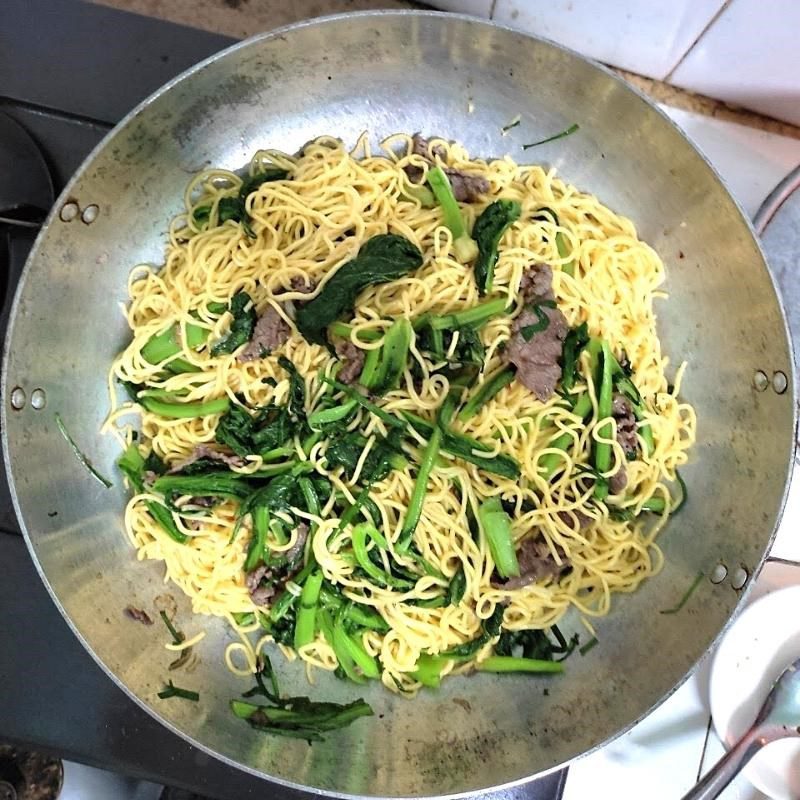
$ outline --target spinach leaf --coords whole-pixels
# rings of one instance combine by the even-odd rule
[[[384,479],[394,469],[401,469],[407,466],[407,460],[400,450],[397,440],[398,432],[384,439],[378,438],[373,444],[365,460],[361,473],[370,483]],[[348,478],[352,479],[357,464],[367,444],[367,439],[356,432],[349,432],[331,439],[325,453],[329,468],[343,467]]]
[[[494,269],[498,259],[498,246],[503,234],[510,225],[519,218],[521,211],[521,205],[517,201],[507,200],[497,200],[489,205],[481,214],[476,221],[473,228],[472,235],[478,246],[478,256],[475,262],[474,267],[476,281],[480,293],[485,294],[492,291],[493,283]]]
[[[304,380],[295,367],[285,356],[280,356],[278,360],[279,365],[290,374],[290,387],[288,403],[288,410],[295,418],[300,419],[305,418],[305,407],[306,389]]]
[[[235,453],[240,456],[265,453],[280,446],[290,438],[293,432],[293,425],[288,412],[285,408],[274,406],[265,407],[253,414],[240,405],[232,405],[227,413],[222,416],[217,426],[215,437],[217,442],[227,446]]]
[[[472,640],[442,653],[445,657],[463,660],[471,658],[486,644],[493,638],[499,634],[502,626],[504,611],[504,607],[498,604],[490,617],[484,621],[482,632],[479,636]]]
[[[583,322],[580,326],[569,331],[565,339],[563,351],[562,388],[565,392],[570,392],[574,385],[577,375],[578,362],[580,354],[589,341],[589,337],[587,323]]]
[[[285,179],[289,175],[288,171],[277,167],[270,167],[256,173],[243,179],[239,192],[238,197],[244,200],[264,183]]]
[[[240,291],[231,298],[229,309],[233,316],[228,334],[216,343],[211,349],[212,356],[232,353],[239,347],[249,341],[252,336],[256,321],[256,313],[250,297],[246,292]]]
[[[394,234],[386,234],[373,237],[364,244],[355,258],[342,266],[327,282],[319,295],[298,309],[296,315],[296,324],[301,334],[311,343],[328,344],[326,327],[346,312],[352,310],[359,292],[370,286],[384,283],[401,278],[422,265],[422,255],[418,248],[405,238]]]
[[[521,652],[523,658],[554,661],[561,661],[567,658],[575,649],[579,640],[578,634],[574,634],[568,642],[556,625],[549,629],[556,641],[552,641],[545,630],[530,629],[515,631],[504,631],[495,646],[494,651],[496,655],[507,656],[515,656]]]
[[[445,596],[445,604],[448,605],[458,606],[462,601],[466,588],[466,576],[462,565],[451,580]]]

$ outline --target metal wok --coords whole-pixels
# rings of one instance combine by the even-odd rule
[[[681,613],[659,614],[674,605],[701,570],[709,577],[718,563],[756,573],[772,539],[783,505],[793,445],[794,413],[793,363],[781,305],[751,228],[706,161],[661,113],[612,74],[550,43],[473,19],[429,13],[376,13],[337,17],[296,25],[246,41],[188,71],[141,105],[105,139],[66,188],[37,241],[18,291],[6,345],[2,417],[5,452],[20,520],[43,579],[69,623],[106,672],[156,718],[209,753],[279,783],[346,795],[419,796],[464,793],[526,780],[601,745],[631,725],[672,692],[718,637],[744,597],[729,584],[703,581]],[[126,278],[133,264],[162,261],[168,219],[181,209],[183,189],[191,173],[211,163],[239,169],[256,149],[269,146],[291,152],[316,135],[335,134],[351,145],[365,128],[378,139],[394,131],[419,131],[460,139],[474,155],[528,157],[557,166],[563,176],[634,220],[641,234],[667,261],[671,301],[659,305],[661,337],[674,363],[689,359],[684,391],[699,413],[699,440],[686,473],[690,502],[659,539],[667,557],[664,571],[632,595],[616,597],[611,615],[597,622],[600,645],[567,661],[567,675],[557,678],[480,676],[451,680],[409,702],[373,685],[364,691],[323,674],[311,692],[340,701],[364,694],[379,715],[313,744],[259,735],[230,714],[227,703],[247,686],[226,671],[220,657],[231,634],[221,621],[191,617],[188,602],[179,597],[179,623],[190,634],[206,627],[197,668],[185,681],[202,692],[199,704],[156,699],[168,673],[164,631],[126,621],[122,610],[129,604],[149,609],[165,588],[161,564],[137,561],[121,529],[125,495],[116,467],[117,443],[97,433],[107,409],[106,370],[129,336],[117,304],[126,299]],[[115,476],[109,491],[87,474],[55,427],[56,411],[101,472]],[[280,662],[284,689],[297,695],[309,692],[302,668]],[[578,121],[579,133],[524,154],[519,147]],[[788,375],[788,392],[753,386],[755,371]],[[503,137],[501,128],[519,114],[522,123]],[[72,218],[62,209],[71,201],[83,212]],[[572,617],[565,628],[583,630]]]

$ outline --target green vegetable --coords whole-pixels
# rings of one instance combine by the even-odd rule
[[[491,448],[479,441],[463,434],[453,432],[446,428],[442,430],[441,443],[441,450],[476,465],[482,470],[514,480],[520,476],[520,466],[514,458],[504,454],[483,457],[475,454],[474,450],[491,452]],[[409,412],[401,412],[415,430],[425,436],[431,437],[436,427],[431,423]]]
[[[602,369],[600,386],[598,392],[598,419],[604,419],[612,415],[612,400],[613,388],[611,358],[611,353],[607,341],[603,340],[601,344],[601,365]],[[611,444],[607,442],[595,442],[594,449],[594,466],[597,473],[603,473],[608,471],[611,465]],[[604,499],[608,492],[608,486],[606,481],[598,481],[595,486],[594,495],[599,499]],[[611,436],[611,423],[606,423],[601,431],[597,431],[599,436],[607,437]]]
[[[417,323],[419,327],[426,325],[435,330],[455,330],[466,326],[475,327],[480,327],[487,323],[490,319],[506,312],[508,307],[506,298],[497,298],[492,300],[488,300],[466,309],[450,314],[431,316],[424,320],[420,319]]]
[[[563,458],[557,453],[547,453],[539,459],[539,472],[545,480],[549,480],[563,463]],[[592,410],[591,398],[588,392],[580,395],[571,411],[583,420],[587,419]],[[562,433],[548,444],[548,448],[564,451],[574,442],[574,437],[569,433]]]
[[[432,191],[426,186],[411,183],[404,185],[400,195],[405,199],[414,200],[418,202],[422,208],[432,208],[436,206],[436,199]]]
[[[294,635],[294,646],[296,650],[312,642],[315,634],[317,608],[323,579],[322,571],[312,572],[305,581],[300,599],[300,605],[298,610]]]
[[[149,412],[170,419],[187,419],[224,413],[228,411],[230,404],[229,398],[225,396],[211,400],[190,403],[168,402],[152,397],[143,396],[137,401]]]
[[[457,419],[462,422],[466,422],[473,417],[506,386],[514,380],[515,372],[507,367],[497,372],[492,378],[486,380],[470,397],[457,415]]]
[[[704,577],[704,573],[700,570],[697,574],[694,580],[688,589],[680,599],[676,606],[659,612],[662,614],[674,614],[679,612],[683,608],[702,581]]]
[[[178,697],[195,702],[199,701],[200,696],[198,692],[184,689],[175,686],[171,680],[170,680],[165,688],[156,695],[161,699],[166,699],[174,697]]]
[[[373,237],[364,244],[355,258],[344,265],[327,281],[318,295],[298,309],[296,315],[296,324],[301,334],[311,343],[327,344],[327,327],[345,312],[352,310],[359,293],[367,287],[399,279],[422,265],[422,255],[418,248],[405,238],[394,234],[386,234]]]
[[[172,637],[172,643],[176,645],[182,644],[185,639],[185,635],[177,630],[174,626],[166,612],[162,610],[160,612],[160,616]]]
[[[245,199],[253,192],[257,190],[264,183],[285,179],[289,175],[288,171],[277,167],[270,167],[261,170],[243,179],[242,183],[239,190],[239,197]]]
[[[528,144],[523,145],[521,149],[525,150],[560,139],[570,135],[579,130],[579,125],[574,122],[571,126],[560,132],[538,141]]]
[[[263,657],[264,661],[262,668],[256,676],[257,684],[244,695],[250,697],[257,694],[262,694],[271,705],[259,705],[239,700],[232,700],[230,706],[235,716],[248,722],[255,729],[276,735],[304,739],[310,741],[321,740],[324,732],[345,727],[360,717],[373,715],[372,709],[363,699],[347,704],[339,704],[328,702],[315,702],[306,697],[295,697],[281,698],[276,676],[267,657]]]
[[[253,534],[247,552],[243,568],[245,572],[250,572],[254,570],[262,560],[265,552],[267,534],[269,530],[269,509],[264,505],[260,505],[253,508],[252,512],[253,530]]]
[[[565,258],[570,255],[570,251],[563,233],[559,231],[556,233],[555,240],[558,253],[561,258]],[[562,264],[561,269],[562,272],[574,277],[575,263],[573,259]]]
[[[361,474],[367,477],[370,483],[382,480],[394,469],[404,469],[409,464],[396,442],[391,439],[384,439],[376,435],[376,439],[366,457]],[[367,444],[367,440],[357,432],[347,432],[331,439],[324,454],[330,470],[342,466],[348,479],[352,479],[358,462]]]
[[[448,659],[440,656],[436,656],[422,653],[418,660],[415,671],[411,673],[411,676],[425,686],[431,688],[439,688],[441,681],[441,671],[447,663]]]
[[[452,232],[454,252],[459,262],[467,263],[475,259],[478,255],[478,248],[467,232],[461,210],[454,196],[448,177],[440,167],[431,167],[427,174],[427,181],[438,203],[442,209],[445,226]]]
[[[371,389],[373,394],[381,395],[389,390],[397,388],[406,368],[409,350],[414,336],[414,332],[410,322],[404,318],[400,318],[393,323],[386,333],[380,352],[380,360],[373,376],[369,376],[369,383],[367,388]],[[362,372],[362,383],[364,377]]]
[[[404,422],[391,414],[385,411],[362,395],[355,388],[323,376],[321,380],[347,395],[356,402],[391,427],[402,429],[406,427]]]
[[[466,575],[461,565],[451,580],[445,598],[445,605],[459,606],[464,596],[466,589]]]
[[[498,259],[498,249],[499,243],[504,233],[512,223],[518,219],[521,213],[521,206],[517,201],[507,200],[497,200],[489,205],[477,219],[473,228],[472,236],[478,246],[478,256],[474,266],[476,282],[481,295],[491,292],[493,285],[494,269]]]
[[[557,626],[553,625],[550,632],[556,641],[552,641],[546,631],[538,629],[529,629],[510,631],[503,631],[494,648],[494,654],[500,656],[510,656],[521,655],[525,658],[552,661],[563,661],[575,650],[579,641],[578,635],[574,634],[568,643]]]
[[[311,414],[308,418],[308,423],[312,430],[320,430],[331,424],[345,420],[355,411],[358,406],[357,401],[351,399],[340,405],[329,408],[322,409]]]
[[[91,475],[107,489],[111,488],[113,485],[111,481],[103,476],[91,463],[84,453],[80,449],[77,444],[68,431],[60,415],[57,411],[54,416],[57,428],[69,445],[80,463]]]
[[[169,497],[178,495],[222,497],[241,500],[248,497],[253,490],[247,476],[227,471],[218,472],[196,475],[189,475],[171,474],[158,477],[153,484],[153,489]]]
[[[454,410],[454,403],[449,396],[443,403],[438,412],[436,424],[431,433],[429,441],[423,453],[421,462],[418,467],[414,488],[406,512],[398,543],[398,550],[405,551],[410,547],[414,532],[420,519],[427,489],[428,480],[435,464],[441,447],[444,430],[451,420]]]
[[[646,408],[639,392],[627,373],[623,369],[615,357],[611,353],[610,360],[615,388],[630,401],[636,418],[640,422],[644,420],[646,412]],[[644,442],[644,455],[652,454],[655,450],[655,443],[651,426],[648,424],[638,426],[638,432]]]
[[[478,518],[483,532],[486,538],[498,574],[503,578],[516,577],[520,574],[511,528],[511,519],[503,509],[499,498],[494,497],[485,501],[478,509]]]
[[[370,558],[367,547],[367,538],[377,541],[382,540],[383,548],[387,547],[386,541],[375,527],[368,523],[362,523],[353,527],[351,534],[352,547],[357,563],[366,574],[378,584],[403,590],[413,588],[413,583],[408,581],[397,578],[375,564]]]
[[[334,321],[328,326],[328,335],[336,336],[351,341],[352,327],[344,322],[338,321]],[[382,338],[383,333],[376,329],[365,329],[359,331],[357,338],[365,342],[375,342]]]
[[[550,661],[506,656],[491,656],[476,665],[477,670],[483,672],[503,673],[516,672],[543,673],[560,673],[564,670],[562,663]]]
[[[536,322],[522,327],[519,331],[526,342],[531,340],[534,335],[547,329],[550,323],[550,319],[543,308],[556,308],[556,302],[548,300],[544,300],[534,304],[530,304],[526,307],[536,314],[537,318]]]
[[[440,654],[445,657],[461,660],[468,660],[473,657],[489,642],[500,634],[504,613],[504,607],[498,604],[489,618],[484,620],[481,634],[472,640]]]
[[[561,385],[564,392],[569,393],[573,388],[578,374],[579,358],[582,351],[589,341],[588,327],[586,321],[576,328],[570,330],[565,338],[563,350],[563,361]]]
[[[579,652],[581,656],[584,656],[600,642],[596,637],[592,637],[586,644],[579,648]]]
[[[212,357],[232,353],[251,339],[256,322],[256,313],[250,297],[246,292],[240,291],[235,294],[231,300],[229,309],[233,317],[228,334],[211,347]]]
[[[175,324],[166,330],[158,334],[154,334],[142,348],[141,354],[150,364],[159,364],[168,360],[172,359],[166,366],[171,372],[192,372],[198,370],[195,366],[182,359],[173,358],[183,349],[180,343],[180,325]],[[210,335],[210,329],[190,323],[185,326],[187,349],[195,350],[205,343]]]

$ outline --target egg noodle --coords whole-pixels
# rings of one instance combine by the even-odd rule
[[[511,381],[473,417],[452,427],[519,461],[521,478],[504,478],[442,452],[430,476],[414,541],[420,556],[433,568],[405,590],[383,586],[355,567],[350,553],[352,525],[340,525],[342,507],[358,496],[366,449],[351,479],[327,466],[324,439],[305,450],[297,434],[283,459],[307,462],[334,487],[319,514],[293,509],[312,529],[309,546],[326,580],[352,601],[378,611],[389,631],[360,630],[362,648],[379,661],[381,681],[389,689],[413,694],[421,685],[414,675],[421,653],[440,654],[476,638],[496,608],[503,605],[505,630],[548,629],[572,607],[584,619],[608,614],[614,593],[630,592],[662,567],[663,556],[655,540],[676,500],[675,476],[694,440],[696,419],[692,407],[679,399],[683,366],[667,378],[668,363],[657,336],[654,300],[664,298],[665,269],[658,255],[638,238],[633,224],[540,166],[519,166],[509,157],[491,161],[470,158],[464,147],[434,138],[443,164],[488,178],[490,190],[478,203],[461,205],[468,229],[492,199],[518,200],[523,212],[501,239],[493,293],[508,299],[510,312],[493,317],[479,332],[487,355],[475,389],[505,367],[503,352],[517,310],[522,273],[538,262],[551,265],[556,303],[572,328],[586,321],[590,336],[604,338],[615,353],[625,353],[646,411],[637,425],[650,425],[654,448],[644,447],[629,461],[617,440],[615,418],[597,419],[598,392],[584,351],[573,393],[589,392],[594,413],[585,421],[558,392],[542,403],[518,380]],[[245,200],[253,236],[236,220],[210,227],[196,222],[195,212],[237,191],[243,179],[233,172],[212,168],[193,177],[185,192],[185,211],[171,222],[164,266],[137,266],[128,277],[129,305],[123,309],[133,338],[111,367],[109,381],[112,409],[105,426],[129,446],[135,435],[123,416],[141,414],[137,444],[145,455],[151,448],[169,466],[187,458],[198,444],[213,443],[220,414],[170,420],[122,398],[117,380],[173,393],[188,403],[225,397],[250,408],[287,403],[289,379],[277,358],[286,357],[305,380],[307,412],[331,389],[320,377],[333,374],[339,359],[323,345],[308,343],[292,324],[293,305],[317,296],[330,278],[374,235],[392,233],[405,237],[423,253],[423,265],[406,276],[361,291],[350,319],[352,342],[367,350],[382,345],[369,331],[383,335],[394,319],[455,312],[482,302],[471,267],[458,262],[440,207],[426,208],[409,196],[405,165],[430,166],[413,152],[411,136],[392,135],[374,155],[365,134],[351,153],[336,138],[317,138],[296,157],[265,149],[254,156],[250,173],[276,166],[290,172],[288,179],[262,183]],[[232,540],[239,504],[226,498],[201,515],[174,513],[174,522],[187,541],[177,542],[152,517],[147,502],[164,503],[164,497],[146,485],[127,504],[123,524],[139,558],[163,561],[167,578],[190,597],[195,613],[225,617],[240,636],[224,653],[227,667],[242,676],[254,672],[261,649],[272,639],[252,613],[270,610],[253,604],[242,567],[253,528],[248,517]],[[544,538],[553,559],[571,569],[512,590],[498,582],[486,537],[469,526],[481,503],[498,496],[511,511],[513,539],[518,543],[535,534]],[[225,304],[238,292],[247,291],[260,315],[271,305],[292,327],[288,341],[273,353],[249,362],[186,346],[187,324],[209,329],[211,343],[229,332],[231,313],[211,314],[208,305]],[[381,517],[374,521],[389,545],[379,556],[386,570],[394,563],[413,570],[415,561],[396,549],[426,438],[410,426],[404,446],[410,464],[370,486],[370,496]],[[449,389],[448,379],[413,342],[401,385],[373,401],[394,416],[409,411],[432,422]],[[593,496],[592,449],[601,440],[613,449],[609,476],[625,463],[629,483],[622,494],[601,500]],[[171,374],[141,354],[150,338],[176,323],[181,333],[181,356],[195,371]],[[282,644],[283,654],[327,671],[338,667],[334,649],[320,631],[297,652]],[[360,407],[347,425],[373,442],[390,432],[383,419]],[[467,587],[459,604],[434,606],[460,568]],[[444,660],[441,675],[470,670],[493,650],[489,641],[469,661]],[[549,480],[541,475],[541,458],[556,453],[562,466]],[[232,471],[253,474],[265,466],[259,455]],[[648,500],[662,498],[663,513],[638,515]],[[270,542],[274,552],[289,551],[299,533],[296,527],[284,543]],[[570,438],[565,451],[552,445],[563,433]],[[290,579],[284,590],[299,596],[301,588]],[[560,233],[568,255],[560,255],[555,233]],[[316,287],[310,295],[296,289],[302,285]],[[536,214],[545,206],[554,216]]]

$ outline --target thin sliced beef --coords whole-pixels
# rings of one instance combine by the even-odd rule
[[[621,494],[627,486],[628,480],[626,467],[622,464],[617,472],[608,479],[609,493],[613,495]]]
[[[338,378],[342,383],[349,384],[355,383],[359,377],[362,371],[365,358],[365,351],[359,348],[349,340],[337,339],[334,343],[334,348],[339,359],[343,361],[343,365],[338,374]]]
[[[143,610],[129,605],[123,610],[126,616],[131,619],[146,625],[153,625],[153,621],[147,613]]]
[[[506,361],[517,367],[516,378],[542,402],[547,401],[552,395],[561,376],[560,360],[562,356],[563,344],[569,330],[566,318],[554,305],[554,297],[552,289],[552,270],[548,265],[538,264],[533,266],[523,275],[520,290],[528,304],[512,324],[512,336],[505,350]]]
[[[216,498],[212,496],[190,496],[183,507],[183,508],[192,507],[200,509],[208,509],[213,507],[216,502]]]
[[[523,274],[520,283],[519,292],[526,304],[555,300],[555,296],[552,288],[553,274],[552,268],[548,264],[538,263],[528,268]]]
[[[418,133],[415,133],[412,138],[412,153],[428,160],[432,161],[437,157],[443,161],[446,156],[446,149],[441,145],[435,145],[431,146],[429,140]]]
[[[272,576],[272,570],[263,564],[251,571],[245,574],[245,585],[254,604],[259,605],[267,605],[269,601],[275,594],[275,587],[269,584],[262,585],[262,582],[265,578],[268,582]]]
[[[312,294],[316,288],[316,282],[310,280],[299,276],[296,276],[290,280],[290,288],[292,292],[307,294]]]
[[[247,462],[245,458],[216,449],[205,444],[196,445],[189,456],[173,465],[168,472],[170,474],[180,472],[188,466],[200,460],[205,459],[222,463],[230,467],[240,468],[246,466]]]
[[[447,176],[451,185],[455,199],[460,202],[473,203],[490,190],[490,183],[485,177],[449,167],[443,167],[443,171]],[[431,146],[428,140],[416,133],[413,137],[412,153],[421,157],[432,163],[437,158],[444,162],[446,154],[445,149],[440,145]],[[423,173],[423,169],[416,165],[407,165],[404,169],[411,183],[420,183]]]
[[[581,511],[576,509],[571,511],[561,511],[557,513],[558,518],[569,528],[575,530],[577,521],[577,531],[583,530],[593,523],[594,519]]]
[[[303,553],[308,534],[309,528],[306,523],[300,522],[297,526],[297,539],[295,543],[284,555],[290,565],[294,563]]]
[[[257,320],[251,340],[245,348],[238,356],[239,362],[247,362],[263,358],[284,344],[289,338],[291,331],[289,326],[280,314],[272,306],[268,306],[264,313]]]
[[[561,563],[557,563],[544,536],[537,532],[523,541],[516,551],[521,575],[496,584],[499,588],[508,589],[518,589],[549,577],[557,580],[564,572],[572,567],[563,550],[556,547]]]
[[[636,417],[630,400],[622,394],[615,394],[612,403],[612,414],[617,423],[617,440],[628,458],[632,458],[636,455],[638,448]]]
[[[512,328],[512,336],[505,350],[506,361],[517,367],[516,378],[542,402],[547,401],[553,394],[562,372],[559,362],[562,356],[563,344],[569,330],[569,326],[563,314],[556,308],[540,306],[537,311],[526,308],[514,321]],[[526,340],[523,330],[531,326],[537,326],[541,321],[541,315],[547,318],[547,325],[541,330],[534,333]]]

